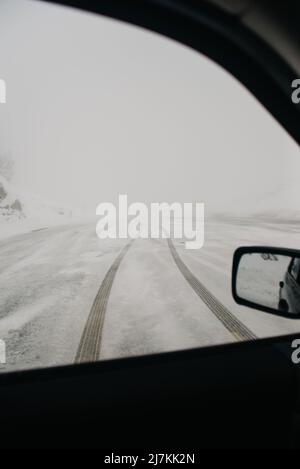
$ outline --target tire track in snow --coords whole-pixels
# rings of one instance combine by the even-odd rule
[[[126,254],[133,242],[132,239],[122,250],[113,263],[107,272],[101,284],[93,304],[83,332],[79,345],[75,359],[75,363],[90,362],[99,360],[101,341],[103,325],[109,297],[115,276],[123,258]]]
[[[178,254],[171,239],[168,237],[168,245],[174,261],[183,276],[198,296],[236,339],[240,341],[247,340],[253,340],[257,337],[227,309],[215,296],[211,294],[209,290],[199,281],[182,260]]]

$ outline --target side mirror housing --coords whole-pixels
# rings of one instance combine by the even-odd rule
[[[232,274],[232,293],[235,301],[239,304],[255,309],[273,314],[295,319],[300,319],[300,250],[259,246],[240,247],[234,252]]]

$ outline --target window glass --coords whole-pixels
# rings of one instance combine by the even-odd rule
[[[300,259],[297,258],[293,260],[291,268],[291,274],[294,279],[297,283],[299,283],[300,265]]]
[[[218,314],[220,310],[224,318],[228,310],[255,338],[299,332],[299,322],[269,315],[237,305],[231,295],[231,271],[233,251],[241,245],[265,245],[299,248],[299,183],[300,157],[298,147],[272,117],[236,79],[208,58],[170,39],[122,22],[60,6],[28,0],[2,0],[0,4],[0,358],[0,371],[9,371],[147,354],[242,341]]]

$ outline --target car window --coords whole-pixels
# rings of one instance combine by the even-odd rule
[[[300,260],[298,259],[294,259],[292,262],[291,268],[290,270],[291,274],[294,279],[294,280],[298,281],[299,272],[300,266]]]
[[[232,255],[238,246],[255,244],[300,248],[298,176],[300,167],[299,149],[296,144],[253,96],[231,75],[210,59],[170,39],[122,22],[73,9],[31,0],[2,0],[0,6],[0,342],[0,371],[10,371],[141,355],[228,343],[296,332],[300,330],[299,322],[272,316],[235,304],[231,292]],[[293,267],[293,275],[300,271],[298,264]]]
[[[291,275],[298,284],[300,284],[300,259],[296,258],[292,261],[291,265],[290,270]]]

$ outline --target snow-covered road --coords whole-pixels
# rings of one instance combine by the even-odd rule
[[[49,366],[73,362],[81,335],[93,301],[103,277],[119,251],[123,243],[118,241],[101,241],[96,237],[94,225],[71,226],[55,227],[16,236],[0,242],[0,338],[5,340],[7,351],[7,364],[0,366],[2,370],[8,370],[32,367]]]
[[[92,305],[107,272],[128,240],[99,240],[95,233],[95,226],[90,223],[68,226],[47,228],[5,239],[0,242],[0,338],[5,340],[7,349],[7,365],[0,365],[0,371],[73,363]],[[106,307],[100,347],[100,359],[114,358],[231,342],[237,340],[232,334],[202,301],[183,276],[174,261],[167,240],[135,240],[126,253],[114,277]],[[229,221],[206,222],[205,246],[200,250],[187,251],[182,241],[175,240],[174,245],[181,259],[199,281],[243,324],[256,336],[262,337],[300,331],[300,322],[273,316],[237,305],[232,299],[230,286],[232,255],[237,246],[258,244],[300,248],[299,225],[291,223],[273,225],[263,224],[255,226],[250,222]]]

